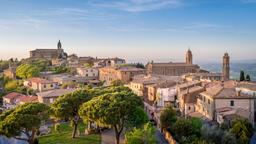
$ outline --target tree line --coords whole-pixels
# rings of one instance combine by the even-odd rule
[[[243,70],[240,72],[240,76],[239,80],[242,81],[251,81],[251,78],[249,74],[246,74],[245,76],[245,72]]]
[[[146,124],[148,120],[147,116],[143,109],[143,104],[142,99],[133,93],[129,88],[121,86],[112,86],[110,87],[104,87],[92,88],[88,87],[81,89],[69,94],[64,95],[58,98],[53,104],[49,106],[39,103],[31,103],[20,105],[13,109],[7,111],[0,115],[0,134],[9,137],[13,137],[17,139],[26,141],[30,144],[34,142],[42,121],[46,121],[50,118],[58,121],[62,120],[66,120],[70,121],[73,127],[73,132],[71,136],[72,138],[76,137],[78,124],[82,121],[87,124],[93,123],[102,127],[108,127],[114,129],[116,142],[118,144],[120,143],[120,135],[127,131],[127,139],[131,141],[148,141],[142,137],[139,140],[134,137],[140,132],[147,131],[148,135],[143,136],[153,137],[149,140],[155,143],[154,134],[153,135],[154,129],[150,123]]]
[[[178,143],[185,144],[247,144],[249,143],[254,131],[252,124],[246,119],[244,119],[237,117],[236,119],[229,123],[225,122],[222,124],[218,126],[219,125],[210,125],[197,118],[190,118],[184,119],[186,118],[177,117],[177,112],[175,111],[170,107],[164,110],[160,116],[161,128],[170,132]]]

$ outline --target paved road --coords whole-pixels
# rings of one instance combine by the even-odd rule
[[[156,137],[159,144],[168,144],[168,143],[162,134],[158,129],[156,132]]]
[[[0,144],[27,144],[27,142],[19,140],[17,140],[13,138],[8,138],[4,136],[0,136]]]
[[[104,130],[106,131],[102,132],[101,136],[102,140],[101,138],[102,141],[101,144],[115,144],[115,135],[114,130]],[[159,144],[168,144],[168,143],[165,139],[161,132],[158,130],[157,130],[155,135],[156,135],[157,140]],[[124,143],[124,138],[123,136],[120,138],[120,142],[121,144]]]
[[[256,134],[255,132],[250,141],[250,144],[256,144]]]
[[[115,134],[114,130],[106,130],[102,132],[101,136],[101,140],[102,140],[101,144],[115,144]],[[124,137],[122,137],[121,136],[120,141],[121,144],[124,143]]]

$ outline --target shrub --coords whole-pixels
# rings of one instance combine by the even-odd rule
[[[56,132],[58,132],[59,134],[60,130],[60,124],[58,123],[56,124],[55,124],[54,128]]]
[[[18,82],[14,80],[10,80],[12,81],[8,81],[5,85],[5,89],[8,91],[13,91],[17,89],[18,87]]]

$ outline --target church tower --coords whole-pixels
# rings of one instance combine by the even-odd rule
[[[193,57],[192,53],[190,49],[189,48],[186,54],[186,63],[189,64],[193,64]]]
[[[223,65],[222,69],[223,81],[226,81],[230,79],[230,58],[228,54],[229,53],[225,53],[223,57]]]

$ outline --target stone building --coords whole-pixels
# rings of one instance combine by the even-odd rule
[[[6,77],[13,79],[17,78],[16,77],[16,71],[17,65],[17,61],[13,61],[13,59],[10,59],[9,62],[9,68],[3,71],[3,75]]]
[[[11,109],[17,106],[18,105],[27,103],[36,102],[37,102],[38,98],[37,96],[30,96],[24,95],[20,93],[14,92],[8,94],[4,96],[3,97],[3,107],[7,109]]]
[[[46,91],[56,89],[58,88],[58,84],[55,82],[48,80],[35,77],[33,78],[31,78],[24,81],[23,84],[26,87],[28,87],[36,91],[43,92],[41,91]]]
[[[191,50],[189,49],[186,54],[186,63],[191,64],[193,64],[193,56]]]
[[[170,81],[166,80],[162,80],[164,81],[160,81],[154,84],[150,85],[147,86],[148,92],[148,100],[151,101],[156,101],[157,97],[157,92],[159,88],[167,88],[176,86],[177,82],[178,84],[177,80],[168,80]]]
[[[76,68],[77,74],[83,77],[85,77],[98,78],[99,74],[99,68],[95,67],[78,67],[80,68]]]
[[[197,100],[196,111],[200,113],[207,118],[211,120],[215,120],[220,123],[224,122],[225,117],[231,119],[231,116],[234,115],[241,117],[246,118],[253,124],[255,123],[256,119],[256,98],[255,94],[256,84],[250,84],[250,86],[243,84],[239,84],[238,82],[234,81],[226,81],[224,82],[219,82],[208,88],[206,88],[206,91],[199,94],[199,96]],[[249,88],[249,93],[248,91]]]
[[[177,63],[170,62],[168,63],[154,63],[153,61],[146,66],[149,74],[167,75],[170,76],[180,76],[187,73],[195,73],[199,71],[200,71],[200,67],[197,65],[193,64],[193,56],[191,51],[189,49],[186,54],[186,60],[185,62]]]
[[[99,67],[112,66],[112,67],[119,66],[126,63],[125,59],[120,59],[122,58],[114,57],[116,58],[112,58],[100,59],[96,58],[94,61],[94,65],[95,67]]]
[[[63,95],[71,93],[75,91],[77,89],[53,89],[55,90],[51,90],[43,92],[37,93],[38,98],[38,102],[43,103],[49,105],[53,103],[54,103],[55,100],[59,97]]]
[[[119,80],[124,81],[122,82],[127,83],[133,80],[133,77],[137,75],[146,74],[146,70],[144,69],[132,67],[121,67],[117,66],[113,67],[112,66],[108,67],[104,67],[99,69],[99,80],[104,81],[106,85],[110,85],[112,81]]]
[[[205,73],[191,73],[185,74],[182,76],[184,80],[188,81],[192,81],[197,80],[205,82],[220,81],[222,80],[222,73],[211,73],[207,72]]]
[[[202,84],[202,82],[195,80],[197,81],[192,81],[181,84],[177,86],[177,103],[180,110],[183,115],[186,116],[191,113],[195,112],[195,106],[197,102],[197,97],[199,94],[200,93],[204,91],[205,89]]]
[[[157,90],[160,88],[169,88],[175,86],[181,79],[180,77],[174,76],[155,75],[141,75],[134,77],[134,80],[130,82],[130,84],[129,86],[132,91],[139,96],[144,97],[144,99],[146,99],[153,102],[156,100],[157,96]]]
[[[57,45],[57,49],[38,49],[30,51],[30,58],[34,59],[41,58],[50,60],[57,59],[66,59],[67,57],[67,55],[62,48],[62,45],[60,41],[59,41]]]
[[[230,58],[228,54],[229,53],[225,53],[223,57],[223,67],[222,68],[223,80],[226,81],[230,79]]]

